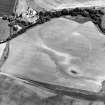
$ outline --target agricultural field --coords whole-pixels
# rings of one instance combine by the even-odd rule
[[[17,0],[0,0],[0,17],[2,17],[4,15],[9,15],[13,13],[14,11]]]

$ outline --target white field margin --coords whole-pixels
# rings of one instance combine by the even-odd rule
[[[4,44],[0,44],[0,60],[1,58],[3,53],[7,43],[2,43]]]
[[[0,44],[0,59],[6,46],[6,43],[2,43],[4,44]],[[1,20],[3,18],[1,17],[0,17]]]

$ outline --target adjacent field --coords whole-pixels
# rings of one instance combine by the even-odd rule
[[[8,15],[12,13],[13,13],[15,4],[16,4],[17,0],[0,0],[0,17],[2,17],[4,15]]]

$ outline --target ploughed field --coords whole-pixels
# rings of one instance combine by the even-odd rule
[[[4,15],[9,15],[13,13],[15,5],[17,1],[18,0],[0,0],[0,17],[2,17]]]

